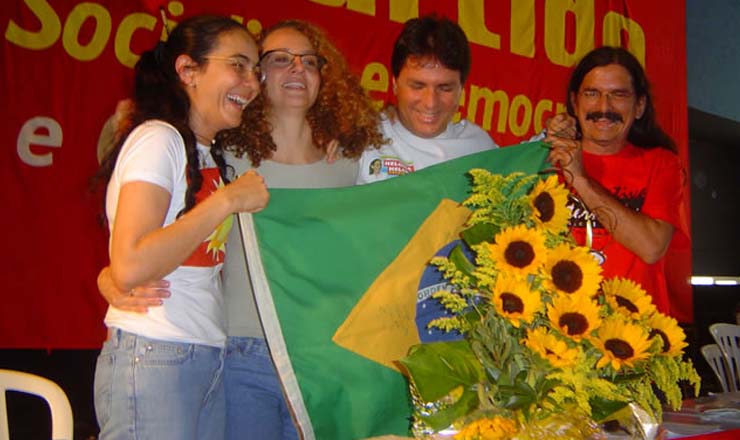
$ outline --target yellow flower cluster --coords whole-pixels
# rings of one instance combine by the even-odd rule
[[[660,389],[671,407],[679,406],[682,397],[677,382],[686,379],[698,389],[699,378],[690,362],[682,360],[682,351],[686,347],[685,336],[675,320],[657,311],[648,293],[632,280],[621,278],[603,279],[600,265],[587,248],[576,246],[568,232],[568,191],[553,175],[543,180],[522,175],[496,176],[482,170],[473,170],[473,195],[464,203],[473,209],[469,223],[471,234],[462,234],[476,259],[463,263],[451,258],[436,258],[431,262],[438,266],[453,288],[434,294],[447,308],[452,316],[436,319],[430,325],[447,330],[456,329],[465,335],[467,352],[456,346],[453,360],[443,360],[449,371],[410,373],[413,385],[436,380],[435,389],[445,388],[441,382],[450,381],[450,389],[462,390],[456,403],[445,407],[446,414],[435,421],[449,420],[460,430],[456,438],[465,440],[508,438],[534,421],[555,417],[567,408],[570,413],[586,420],[600,420],[633,401],[658,418],[662,409],[653,387]],[[447,354],[441,344],[434,355],[443,358]]]
[[[457,440],[503,440],[510,439],[517,431],[517,427],[514,421],[501,417],[491,417],[477,420],[469,424],[458,431],[454,438]]]
[[[522,342],[558,367],[573,362],[580,347],[568,343],[569,338],[576,342],[587,339],[601,351],[601,357],[596,364],[597,369],[609,365],[616,371],[625,366],[634,367],[636,361],[647,358],[654,337],[660,336],[664,354],[676,356],[685,346],[685,336],[675,320],[657,312],[648,294],[632,280],[618,278],[603,280],[599,264],[586,247],[575,246],[567,240],[548,248],[546,242],[567,232],[568,210],[566,205],[568,193],[553,174],[536,184],[527,198],[532,209],[533,227],[523,223],[503,228],[492,241],[481,246],[479,264],[491,266],[484,273],[495,273],[496,282],[491,292],[491,301],[497,312],[517,328],[522,324],[531,324],[547,303],[547,326],[537,326]]]

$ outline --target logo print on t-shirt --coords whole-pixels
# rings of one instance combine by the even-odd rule
[[[568,206],[571,210],[571,216],[569,221],[569,225],[573,237],[578,245],[583,246],[591,246],[593,256],[602,264],[606,261],[608,253],[607,248],[612,241],[612,236],[604,226],[598,220],[595,214],[589,210],[580,202],[571,195],[568,201]],[[617,186],[610,191],[621,204],[636,212],[640,212],[645,201],[646,189],[629,191]],[[587,226],[590,222],[592,230],[590,233]],[[590,234],[591,243],[588,243]]]
[[[397,158],[382,158],[383,164],[381,170],[390,176],[397,176],[409,173],[415,171],[413,163],[409,162],[405,162]]]
[[[569,197],[567,205],[571,212],[569,223],[570,228],[585,228],[588,219],[590,219],[594,228],[603,229],[603,225],[598,220],[594,214],[590,211],[581,203],[571,196]],[[628,190],[621,187],[615,187],[609,191],[622,205],[636,212],[640,212],[644,203],[646,195],[646,189],[636,190]]]
[[[229,215],[224,220],[199,246],[185,261],[183,265],[187,266],[206,267],[214,266],[223,262],[225,257],[226,239],[233,224],[233,216]],[[201,174],[203,178],[201,187],[195,197],[197,205],[219,188],[224,186],[224,182],[221,178],[218,168],[201,169]]]

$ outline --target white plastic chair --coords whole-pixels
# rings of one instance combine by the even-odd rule
[[[740,378],[740,325],[725,323],[718,323],[710,325],[709,329],[724,357],[728,367],[728,387],[727,391],[733,392],[739,390],[738,381]]]
[[[715,374],[724,392],[728,392],[728,367],[720,348],[717,344],[708,344],[701,347],[701,352],[706,361],[708,362]]]
[[[6,391],[15,391],[35,395],[45,400],[49,406],[51,414],[52,440],[73,440],[73,416],[70,404],[64,391],[55,383],[43,377],[19,371],[0,369],[0,409],[2,413],[0,417],[0,440],[9,440],[6,400],[5,395]]]

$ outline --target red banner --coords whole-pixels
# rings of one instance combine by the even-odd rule
[[[638,0],[447,0],[443,1],[393,0],[226,0],[140,1],[14,0],[1,5],[0,24],[4,30],[0,75],[3,109],[0,121],[2,198],[0,204],[6,207],[1,222],[7,248],[1,271],[4,284],[0,322],[0,348],[97,348],[105,335],[102,322],[105,306],[96,290],[96,274],[107,262],[107,235],[97,220],[102,211],[100,202],[88,194],[87,181],[97,168],[96,145],[101,126],[132,86],[132,67],[140,53],[163,36],[160,10],[171,24],[198,13],[217,13],[234,16],[254,32],[285,18],[303,18],[323,27],[348,59],[372,97],[380,103],[392,99],[389,61],[394,39],[407,19],[434,11],[459,22],[472,44],[473,66],[460,107],[460,116],[473,120],[489,132],[499,145],[512,144],[541,130],[544,119],[563,110],[568,74],[581,55],[602,44],[625,45],[644,63],[651,81],[660,123],[677,140],[684,163],[688,164],[685,28],[685,4],[667,0],[646,2]],[[683,269],[676,278],[684,298],[689,290],[690,256],[686,250],[678,257]]]

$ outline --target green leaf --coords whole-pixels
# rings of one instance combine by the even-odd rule
[[[498,383],[500,379],[502,373],[501,370],[490,364],[485,367],[489,377],[493,383]]]
[[[495,235],[499,233],[501,228],[497,225],[489,223],[479,223],[467,229],[461,233],[462,239],[470,246],[472,246],[486,241],[488,242],[492,242]]]
[[[528,371],[523,369],[516,374],[515,378],[515,382],[518,384],[522,385],[526,385],[526,380],[528,376]],[[527,385],[527,386],[530,390],[532,388]],[[512,373],[513,371],[513,364],[512,366]]]
[[[480,322],[481,318],[481,313],[477,308],[473,308],[469,311],[465,312],[459,317],[468,325],[468,328],[473,328],[476,324]]]
[[[473,276],[473,271],[475,270],[475,266],[471,263],[465,255],[460,245],[456,245],[452,250],[448,258],[460,271],[472,279],[476,281],[476,277]]]
[[[461,340],[459,341],[426,343],[414,346],[409,350],[409,355],[400,361],[409,374],[421,398],[427,402],[437,401],[459,386],[468,389],[482,380],[484,373],[482,367],[472,351],[467,341]]]
[[[437,431],[447,428],[456,420],[468,414],[478,406],[478,394],[470,389],[466,389],[458,401],[453,404],[438,411],[428,416],[420,416],[431,428]]]
[[[639,373],[619,374],[613,377],[613,383],[618,384],[638,381],[646,374],[642,372],[637,372]]]
[[[528,407],[537,401],[537,395],[534,389],[525,382],[517,380],[513,385],[509,385],[499,386],[500,398],[504,402],[503,406],[508,409],[514,410]]]
[[[592,417],[596,422],[600,422],[606,419],[629,404],[626,402],[609,400],[596,396],[589,398],[589,403],[592,410]]]
[[[533,404],[537,400],[531,395],[521,395],[515,394],[510,396],[503,406],[508,409],[513,410],[521,409],[526,408]]]
[[[560,383],[560,381],[552,379],[543,379],[537,383],[538,394],[543,397],[547,395],[554,387]]]

